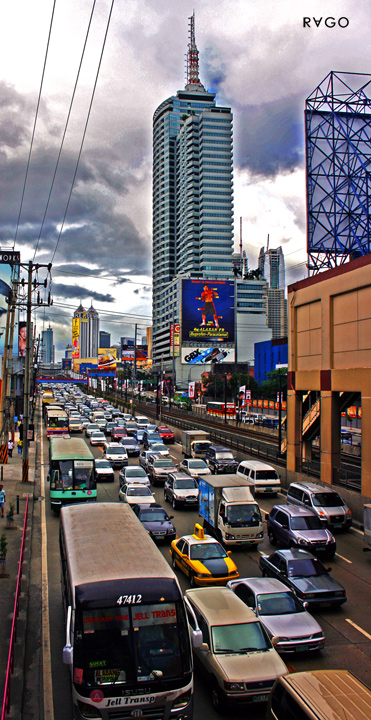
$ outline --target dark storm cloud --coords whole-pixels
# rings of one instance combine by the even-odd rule
[[[68,285],[60,283],[52,283],[52,292],[53,296],[62,297],[69,299],[75,298],[80,299],[90,298],[99,302],[114,303],[115,299],[109,294],[103,294],[84,288],[79,285]]]
[[[291,97],[253,106],[246,106],[243,110],[243,115],[239,114],[235,132],[236,164],[241,168],[248,168],[254,175],[265,176],[274,176],[281,172],[291,172],[304,164],[304,136],[302,108],[302,96]]]
[[[58,275],[58,273],[70,275],[89,276],[95,276],[99,274],[100,270],[95,270],[89,267],[85,266],[81,264],[72,264],[67,264],[55,265],[53,270],[55,275]]]

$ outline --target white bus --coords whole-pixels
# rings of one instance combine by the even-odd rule
[[[193,711],[193,669],[190,637],[181,590],[176,576],[129,506],[117,503],[98,503],[63,507],[60,516],[60,546],[62,566],[62,592],[66,621],[66,644],[63,650],[63,662],[70,666],[75,719],[96,718],[111,720],[134,717],[191,720]],[[197,631],[192,633],[192,643],[198,647],[202,641]]]

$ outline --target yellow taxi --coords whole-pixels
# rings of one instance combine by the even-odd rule
[[[205,534],[202,525],[196,524],[193,535],[186,535],[172,541],[170,551],[172,562],[172,567],[181,569],[188,577],[192,587],[198,586],[225,585],[230,580],[239,578],[237,567],[230,557],[230,551],[226,551],[220,543],[210,536]]]

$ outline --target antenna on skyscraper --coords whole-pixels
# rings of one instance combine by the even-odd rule
[[[189,22],[189,38],[188,49],[186,57],[186,71],[187,85],[195,85],[203,89],[205,89],[199,78],[199,62],[198,57],[199,55],[195,40],[195,11],[193,11],[193,15],[188,18]]]
[[[240,217],[240,252],[242,256],[242,217]]]
[[[269,250],[269,233],[267,236],[267,245],[266,252],[270,251]]]

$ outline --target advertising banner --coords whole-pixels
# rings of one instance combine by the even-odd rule
[[[190,399],[194,399],[195,397],[195,382],[189,382],[188,385],[188,395]]]
[[[185,279],[182,283],[182,343],[200,341],[200,344],[211,341],[218,344],[231,343],[235,342],[234,331],[235,322],[234,315],[234,281],[209,281]]]
[[[180,323],[174,323],[176,324],[170,323],[170,344],[171,354],[175,357],[179,357],[180,345]]]
[[[72,358],[77,359],[80,357],[80,322],[79,318],[73,318],[72,321]]]
[[[210,363],[212,364],[226,362],[235,362],[235,352],[234,348],[226,348],[214,346],[215,347],[208,347],[192,348],[183,346],[181,350],[181,360],[182,364],[206,364]]]
[[[117,348],[98,348],[98,369],[100,373],[104,370],[108,370],[112,373],[116,372],[117,356]]]

